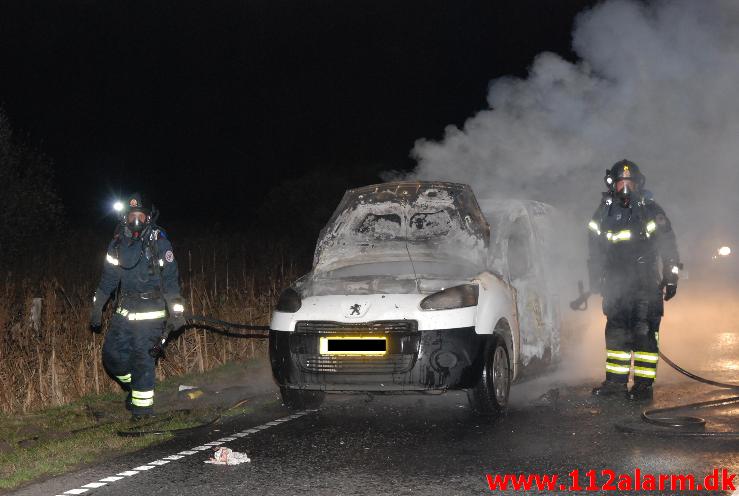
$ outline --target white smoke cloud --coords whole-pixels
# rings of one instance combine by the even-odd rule
[[[582,226],[599,203],[605,169],[624,157],[639,163],[647,178],[647,186],[672,219],[685,257],[690,259],[689,247],[710,236],[712,248],[718,238],[736,242],[739,207],[739,10],[739,2],[728,0],[638,2],[622,0],[610,0],[578,15],[573,34],[573,47],[580,60],[573,64],[552,53],[542,53],[533,60],[527,79],[503,78],[491,82],[487,99],[490,106],[467,120],[462,129],[449,125],[441,142],[418,140],[412,152],[419,162],[412,177],[471,183],[478,197],[524,197],[550,202],[574,217]]]

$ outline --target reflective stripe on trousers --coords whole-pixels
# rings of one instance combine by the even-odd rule
[[[620,375],[628,375],[630,371],[631,361],[631,351],[607,349],[606,366],[606,372],[608,373]]]
[[[628,366],[613,364],[609,362],[606,362],[606,371],[615,374],[624,375],[628,375],[630,371],[630,367]]]
[[[647,379],[656,379],[656,370],[659,354],[654,352],[636,351],[634,353],[634,376]]]
[[[125,375],[115,376],[121,383],[130,383],[131,381],[131,374],[129,373]]]
[[[609,349],[607,352],[607,358],[611,359],[612,358],[621,361],[628,361],[630,364],[631,358],[631,353],[626,351],[614,350]]]
[[[135,406],[142,407],[148,407],[153,405],[154,401],[154,390],[144,391],[131,390],[131,404]]]
[[[656,369],[650,368],[634,366],[634,376],[639,377],[653,379],[656,377]]]

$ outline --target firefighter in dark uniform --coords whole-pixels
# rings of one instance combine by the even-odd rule
[[[605,331],[606,345],[606,379],[600,386],[593,389],[593,394],[600,396],[625,395],[632,400],[647,400],[652,398],[652,386],[655,379],[658,359],[658,333],[663,310],[663,302],[675,296],[681,266],[674,232],[664,211],[644,188],[645,178],[636,164],[622,159],[606,172],[605,181],[608,189],[589,224],[589,256],[588,265],[591,292],[603,294],[603,311],[607,318]],[[633,358],[634,383],[631,389],[626,390]]]
[[[164,231],[156,225],[156,211],[144,204],[139,194],[133,194],[123,208],[121,223],[108,247],[101,280],[94,296],[91,314],[91,327],[96,331],[100,330],[103,308],[113,293],[118,289],[118,297],[115,310],[103,346],[103,363],[106,369],[128,393],[125,407],[131,411],[135,421],[153,414],[156,359],[162,354],[160,344],[162,337],[185,324],[183,315],[184,303],[180,295],[179,275],[171,244]]]

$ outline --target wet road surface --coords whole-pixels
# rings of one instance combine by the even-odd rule
[[[613,427],[613,420],[638,416],[641,408],[621,400],[604,401],[590,396],[588,386],[558,388],[541,397],[519,402],[514,400],[508,415],[500,421],[490,423],[471,414],[463,393],[450,393],[440,396],[330,396],[320,410],[249,433],[248,429],[291,414],[275,401],[265,404],[258,412],[198,436],[174,440],[157,447],[23,489],[16,494],[60,494],[135,468],[226,437],[233,440],[218,443],[251,456],[251,463],[235,466],[216,466],[203,463],[213,448],[206,448],[152,469],[144,470],[79,494],[167,494],[178,495],[275,494],[480,494],[489,492],[485,474],[526,473],[557,474],[569,484],[568,472],[607,469],[630,474],[638,467],[643,473],[708,473],[715,468],[728,468],[736,472],[739,465],[739,442],[698,439],[670,439],[619,434]],[[720,397],[709,389],[684,382],[658,388],[655,405]],[[711,429],[738,429],[739,409],[725,408],[711,413]],[[234,433],[246,433],[241,437],[233,437]]]

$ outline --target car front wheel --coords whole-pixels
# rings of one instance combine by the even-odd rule
[[[495,341],[486,355],[481,375],[476,385],[468,391],[468,398],[473,409],[478,414],[491,417],[498,417],[505,413],[508,402],[511,380],[511,370],[508,350],[503,339],[496,337]]]

